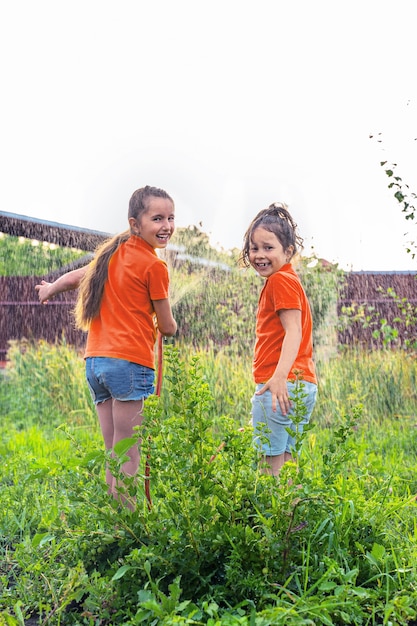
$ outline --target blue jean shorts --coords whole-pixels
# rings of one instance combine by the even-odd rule
[[[87,381],[94,404],[99,404],[111,398],[121,401],[128,401],[145,399],[150,395],[154,393],[154,370],[150,368],[125,360],[105,357],[86,357],[86,375]]]
[[[296,427],[292,420],[293,407],[286,416],[282,414],[278,401],[275,413],[272,409],[272,393],[268,390],[260,396],[254,395],[252,398],[252,422],[254,429],[254,445],[266,456],[274,456],[282,454],[285,452],[290,453],[295,444],[295,439],[285,430],[288,428],[301,434],[305,425],[309,422],[317,397],[317,385],[311,382],[301,381],[303,386],[302,391],[303,396],[302,400],[305,405],[306,411],[301,422]],[[295,387],[299,383],[287,382],[290,399],[292,397]],[[256,391],[260,390],[264,385],[259,383],[256,387]]]

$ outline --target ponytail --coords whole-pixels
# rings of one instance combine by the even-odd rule
[[[107,279],[109,262],[112,256],[120,245],[129,239],[131,232],[127,230],[102,243],[96,250],[95,257],[89,265],[80,285],[74,312],[76,327],[85,331],[89,329],[91,322],[99,313],[105,283]]]

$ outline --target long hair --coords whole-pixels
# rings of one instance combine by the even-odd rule
[[[89,329],[91,322],[99,313],[105,285],[107,279],[109,262],[111,258],[120,245],[128,240],[132,234],[129,229],[105,241],[96,249],[93,261],[89,265],[80,285],[74,312],[76,326],[85,331]],[[132,195],[129,202],[128,218],[138,218],[148,210],[148,200],[152,197],[158,197],[173,200],[164,190],[154,187],[146,186],[135,191]]]
[[[261,210],[252,221],[245,234],[242,250],[239,259],[240,264],[246,267],[250,267],[249,254],[251,244],[252,234],[256,228],[261,227],[275,234],[285,251],[292,245],[293,251],[291,258],[303,248],[303,239],[299,234],[297,230],[297,225],[290,214],[287,205],[283,203],[277,202],[272,204],[266,209]]]

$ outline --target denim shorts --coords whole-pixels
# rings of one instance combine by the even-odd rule
[[[252,422],[254,429],[254,445],[266,456],[274,456],[282,454],[285,452],[290,453],[295,444],[295,438],[288,433],[286,429],[289,428],[302,434],[304,425],[309,422],[317,397],[317,385],[310,382],[303,381],[297,385],[303,384],[302,392],[303,396],[302,400],[305,406],[306,410],[302,420],[296,427],[292,420],[293,407],[286,416],[282,414],[278,401],[275,413],[272,409],[272,393],[268,390],[260,396],[254,395],[252,398]],[[290,398],[293,396],[294,390],[297,383],[288,381],[287,385]],[[256,387],[256,391],[260,390],[264,385],[259,383]]]
[[[105,357],[86,357],[86,376],[91,395],[94,403],[99,404],[111,398],[121,401],[128,401],[145,399],[150,395],[154,393],[154,370],[150,368],[125,360]]]

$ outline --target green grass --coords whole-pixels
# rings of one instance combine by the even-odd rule
[[[415,354],[400,350],[392,351],[383,350],[370,352],[363,350],[345,351],[331,359],[317,364],[320,380],[320,398],[319,407],[320,420],[331,425],[334,413],[349,409],[358,404],[362,404],[367,422],[373,423],[376,429],[382,420],[384,424],[399,420],[410,432],[417,425],[417,371]]]
[[[320,394],[311,430],[305,434],[299,463],[286,465],[279,480],[260,474],[248,424],[252,386],[249,360],[217,350],[195,352],[185,346],[165,348],[163,396],[148,400],[139,485],[127,487],[138,495],[139,506],[135,513],[120,508],[107,496],[103,470],[106,460],[91,401],[85,391],[82,359],[68,345],[50,346],[42,342],[21,351],[17,343],[11,347],[9,367],[0,380],[3,419],[0,428],[0,457],[3,469],[0,480],[0,624],[22,624],[32,614],[45,624],[206,624],[210,625],[411,624],[417,617],[417,477],[415,472],[416,432],[416,359],[401,353],[349,353],[319,363]],[[148,507],[144,491],[144,458],[150,454],[152,508]],[[114,472],[124,459],[122,448]]]
[[[23,626],[30,616],[40,624],[104,626],[195,624],[248,626],[334,624],[411,626],[417,619],[417,476],[415,470],[417,439],[417,360],[412,351],[337,351],[335,305],[341,272],[309,267],[305,258],[299,267],[313,310],[319,389],[312,425],[296,442],[303,449],[298,464],[286,464],[278,481],[260,472],[249,422],[253,389],[251,366],[255,313],[260,285],[257,275],[236,270],[236,254],[213,254],[206,236],[195,228],[179,231],[179,240],[190,253],[230,265],[230,271],[203,267],[192,261],[170,268],[174,315],[181,321],[179,338],[166,343],[163,394],[146,402],[146,421],[140,432],[143,452],[138,484],[127,484],[128,493],[139,498],[136,512],[121,508],[108,496],[103,473],[107,461],[117,474],[131,441],[119,443],[116,460],[105,455],[96,416],[85,382],[83,360],[68,344],[11,342],[8,368],[0,375],[0,461],[0,625]],[[6,275],[43,275],[82,255],[80,251],[38,246],[10,237],[0,238],[0,252]],[[145,459],[150,458],[152,507],[145,496]]]

